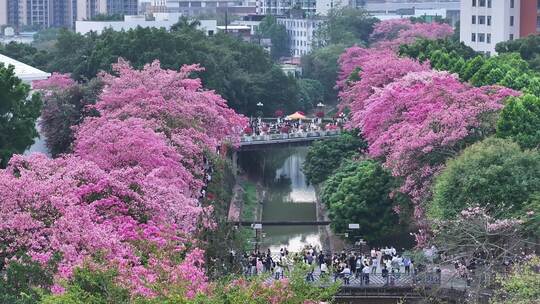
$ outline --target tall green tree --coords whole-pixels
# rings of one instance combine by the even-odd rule
[[[30,91],[30,86],[23,83],[21,79],[17,78],[15,75],[13,66],[5,67],[3,63],[0,63],[0,167],[5,167],[13,154],[23,152],[34,143],[34,138],[38,136],[35,126],[40,113],[41,103],[39,95],[35,94],[29,95]]]
[[[527,94],[521,97],[514,97],[509,99],[501,113],[497,125],[497,137],[510,138],[519,144],[524,148],[540,148],[540,98],[532,95]]]
[[[529,63],[530,67],[540,73],[540,35],[530,35],[524,38],[503,42],[497,43],[495,50],[499,53],[511,53],[516,52],[520,54],[522,58],[526,60]]]
[[[340,166],[343,161],[361,153],[367,146],[366,142],[361,139],[358,134],[358,131],[353,131],[351,132],[344,132],[340,134],[338,138],[330,140],[318,141],[314,142],[310,147],[306,156],[306,159],[303,165],[303,171],[311,184],[319,184],[325,181]]]
[[[298,92],[298,98],[299,108],[305,111],[315,107],[319,102],[324,102],[324,88],[320,81],[312,79],[303,78],[297,80]]]
[[[372,160],[346,162],[337,172],[325,182],[321,197],[328,209],[330,218],[332,222],[331,226],[334,231],[342,233],[347,231],[349,223],[357,223],[361,226],[359,230],[352,232],[353,235],[360,236],[370,242],[379,243],[389,235],[400,229],[398,216],[393,210],[394,202],[389,195],[395,185],[393,178],[390,173],[383,169],[380,164]]]
[[[379,20],[373,17],[364,9],[359,9],[347,7],[341,7],[343,8],[331,9],[326,20],[315,33],[315,45],[321,47],[336,44],[344,44],[348,46],[355,44],[361,44],[366,45],[373,30],[373,27]]]
[[[327,102],[337,101],[337,92],[334,88],[336,82],[338,71],[338,60],[340,55],[344,52],[346,45],[344,44],[333,44],[325,47],[316,49],[301,58],[301,63],[303,74],[306,78],[313,79],[320,81],[324,88],[325,93],[324,96]]]
[[[267,15],[261,22],[257,30],[256,34],[258,38],[269,38],[272,44],[271,49],[271,55],[273,59],[278,59],[282,57],[290,56],[290,48],[289,44],[288,35],[285,26],[278,24],[275,16]]]
[[[493,216],[505,218],[522,215],[527,212],[527,206],[540,191],[540,155],[537,150],[528,150],[524,151],[515,143],[508,139],[488,138],[467,148],[456,158],[449,161],[444,170],[437,178],[433,188],[433,200],[429,207],[429,213],[432,217],[446,219],[454,218],[464,209],[477,206],[486,208]]]

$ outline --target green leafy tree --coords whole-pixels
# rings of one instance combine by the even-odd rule
[[[103,271],[96,269],[92,269],[88,267],[75,269],[73,276],[69,281],[65,292],[60,295],[50,295],[45,297],[41,302],[43,304],[101,304],[116,303],[120,304],[125,303],[130,303],[129,291],[118,286],[115,281],[117,274],[113,271]]]
[[[372,33],[374,24],[380,20],[371,16],[366,10],[347,7],[341,7],[343,8],[331,9],[326,20],[315,33],[315,45],[320,47],[327,46],[334,44],[344,44],[348,46],[355,44],[367,44],[370,34]]]
[[[33,304],[38,302],[47,292],[46,290],[52,286],[53,282],[53,273],[55,272],[58,260],[58,256],[54,257],[47,265],[41,266],[38,262],[32,261],[26,254],[17,261],[10,261],[6,266],[3,262],[0,268],[2,272],[0,279],[0,303],[23,304]]]
[[[271,55],[273,59],[278,59],[282,57],[290,56],[290,49],[289,45],[288,36],[285,26],[278,24],[275,16],[267,15],[261,22],[257,30],[256,34],[258,38],[269,38],[272,44],[271,49]]]
[[[41,102],[38,94],[29,95],[31,87],[23,83],[21,79],[17,78],[15,75],[13,66],[6,67],[0,62],[0,167],[5,167],[13,154],[18,153],[22,153],[34,143],[34,138],[39,136],[35,127],[36,121],[40,114]]]
[[[325,90],[324,98],[329,102],[337,100],[337,92],[334,88],[336,82],[338,71],[338,58],[344,51],[347,45],[341,44],[333,44],[326,47],[316,49],[309,54],[302,57],[301,60],[301,65],[303,70],[303,74],[306,78],[313,79],[320,81]]]
[[[317,80],[304,78],[297,80],[298,92],[299,96],[298,97],[298,101],[300,108],[305,111],[314,107],[318,103],[324,101],[324,88],[322,84]]]
[[[497,136],[504,138],[511,138],[524,148],[540,148],[540,98],[532,95],[525,95],[521,97],[514,97],[508,100],[508,101],[501,113],[497,125]]]
[[[321,197],[328,209],[330,218],[332,222],[331,226],[334,231],[342,233],[347,231],[348,223],[356,223],[360,224],[360,229],[352,233],[373,243],[381,243],[388,236],[400,228],[398,224],[399,219],[397,214],[393,211],[394,202],[389,195],[396,184],[390,173],[383,169],[380,164],[372,160],[352,161],[346,163],[335,172],[324,184]]]
[[[185,64],[199,63],[205,70],[198,74],[205,86],[216,91],[226,99],[231,107],[244,114],[255,114],[257,110],[256,103],[261,102],[266,106],[262,109],[268,114],[273,113],[274,108],[280,107],[287,110],[296,108],[296,87],[294,79],[289,79],[272,61],[269,55],[260,46],[245,42],[225,34],[219,33],[211,37],[206,36],[204,32],[198,30],[190,23],[180,21],[171,33],[164,29],[148,28],[138,28],[126,31],[114,31],[110,29],[103,31],[101,35],[91,33],[84,35],[65,31],[61,31],[58,37],[58,41],[51,54],[54,59],[49,62],[49,69],[71,74],[75,80],[92,79],[100,70],[111,71],[111,65],[121,57],[129,61],[137,69],[156,59],[160,60],[162,67],[176,70]]]
[[[449,57],[460,57],[466,60],[468,60],[476,56],[477,54],[474,50],[462,42],[456,41],[450,38],[445,39],[432,40],[424,39],[417,39],[415,43],[411,44],[404,44],[399,47],[399,54],[402,56],[406,56],[417,59],[422,62],[429,59],[433,64],[433,53],[438,52],[448,54]]]
[[[361,153],[367,146],[366,142],[361,139],[358,134],[358,131],[353,131],[351,132],[344,132],[340,134],[338,138],[330,140],[317,141],[311,145],[306,156],[306,159],[303,165],[303,171],[311,184],[319,184],[326,180],[336,169],[338,169],[343,161]]]
[[[522,38],[514,40],[503,42],[498,43],[495,49],[497,53],[519,53],[523,59],[529,63],[530,67],[540,73],[540,35],[529,35],[529,36]]]
[[[532,201],[532,196],[540,192],[540,154],[535,150],[522,151],[518,144],[506,139],[488,138],[465,149],[462,154],[448,162],[446,167],[436,180],[433,190],[433,200],[429,207],[429,213],[433,218],[450,219],[455,217],[464,209],[477,206],[486,208],[488,212],[497,217],[521,216],[529,210],[525,207]]]

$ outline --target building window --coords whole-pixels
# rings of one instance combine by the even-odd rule
[[[514,40],[514,35],[512,34],[509,35],[509,40],[512,40],[510,41]]]
[[[487,4],[488,8],[491,8],[492,6],[492,0],[488,0]]]
[[[485,16],[478,16],[478,23],[481,24],[485,24]]]
[[[473,33],[471,35],[471,41],[474,42],[476,41],[476,35],[477,34]]]
[[[476,24],[476,16],[474,15],[472,15],[472,24]]]
[[[486,41],[489,45],[491,42],[491,35],[492,34],[488,33],[486,35]]]
[[[485,42],[485,34],[483,33],[479,33],[478,36],[478,41],[481,42]]]
[[[476,7],[476,0],[472,0],[472,6],[475,7]]]
[[[514,8],[514,0],[510,0],[510,8]]]
[[[491,16],[487,16],[487,25],[490,26],[491,26]]]
[[[479,0],[479,6],[481,7],[485,7],[486,5],[486,0]]]
[[[514,16],[510,16],[510,26],[514,26]]]

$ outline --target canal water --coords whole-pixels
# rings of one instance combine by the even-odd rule
[[[240,157],[240,164],[251,180],[263,185],[264,197],[262,208],[262,221],[316,221],[316,208],[315,204],[316,198],[315,189],[307,183],[306,178],[302,171],[302,165],[305,159],[309,147],[296,147],[294,148],[274,149],[252,152],[244,152]],[[321,247],[321,237],[317,226],[263,226],[261,248],[265,250],[269,248],[273,252],[285,247],[290,251],[298,251],[308,244]]]

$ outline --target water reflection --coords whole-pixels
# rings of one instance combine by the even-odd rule
[[[306,178],[301,169],[307,153],[307,146],[290,149],[276,149],[265,151],[245,153],[241,157],[241,165],[253,180],[262,182],[266,190],[266,197],[263,204],[262,221],[312,221],[316,220],[315,202],[316,198],[314,188],[306,183]],[[317,226],[263,226],[262,249],[270,248],[274,252],[286,246],[290,251],[298,251],[308,244],[320,246],[321,240]]]

